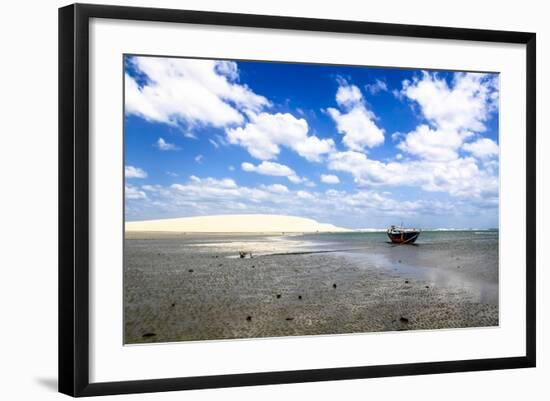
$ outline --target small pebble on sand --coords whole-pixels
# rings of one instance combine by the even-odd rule
[[[292,317],[287,317],[286,319],[287,321],[291,321],[295,319]]]
[[[252,319],[252,317],[251,316],[247,316],[246,319],[247,321],[251,321]]]
[[[189,273],[193,273],[195,271],[193,269],[189,269]]]
[[[409,319],[405,317],[400,317],[400,322],[404,323],[408,323],[409,321]]]
[[[337,285],[335,284],[333,284],[333,288],[337,288]]]
[[[300,296],[299,294],[298,299],[301,300],[302,298],[301,294]]]

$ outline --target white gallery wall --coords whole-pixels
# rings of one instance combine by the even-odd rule
[[[0,264],[2,275],[0,286],[0,400],[50,400],[67,398],[56,393],[57,359],[57,8],[70,3],[54,0],[4,3],[0,18],[0,136]],[[537,32],[538,172],[538,226],[550,226],[550,214],[543,205],[550,204],[550,183],[545,178],[550,170],[550,160],[545,156],[550,150],[550,142],[545,134],[550,127],[549,65],[550,43],[549,7],[542,1],[527,0],[510,2],[462,0],[458,2],[390,0],[384,2],[343,0],[336,2],[281,0],[274,1],[218,0],[190,0],[128,1],[106,0],[99,3],[265,14],[493,29],[531,31]],[[538,250],[538,367],[533,369],[391,378],[187,392],[109,397],[104,399],[153,400],[259,400],[283,400],[386,399],[431,400],[524,399],[541,400],[549,398],[550,356],[547,316],[550,305],[550,275],[547,270],[550,248],[540,240]]]

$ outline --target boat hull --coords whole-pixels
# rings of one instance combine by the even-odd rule
[[[414,243],[417,239],[420,233],[419,231],[407,231],[405,232],[388,232],[387,234],[389,238],[392,243],[401,244],[410,244]]]

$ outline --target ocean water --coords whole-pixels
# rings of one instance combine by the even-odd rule
[[[420,246],[428,248],[434,247],[440,249],[446,249],[451,248],[456,249],[462,247],[468,248],[481,246],[482,248],[487,246],[492,247],[498,244],[499,232],[496,230],[480,230],[476,231],[469,230],[465,231],[422,231],[419,237],[413,246]],[[342,233],[327,233],[305,234],[295,237],[295,239],[308,240],[316,243],[321,246],[328,246],[353,245],[362,248],[374,249],[382,247],[385,249],[389,242],[386,232],[346,232]]]
[[[390,243],[385,232],[354,233],[330,233],[308,234],[289,238],[301,242],[311,251],[333,251],[355,261],[359,266],[378,269],[393,274],[397,274],[407,278],[423,280],[433,286],[442,286],[464,290],[470,294],[473,301],[498,305],[499,259],[499,232],[495,230],[480,231],[423,231],[414,245],[396,245]]]

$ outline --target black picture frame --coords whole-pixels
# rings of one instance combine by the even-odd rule
[[[74,4],[59,9],[59,295],[59,391],[72,396],[88,396],[243,386],[411,375],[535,367],[536,362],[536,255],[535,248],[536,214],[536,34],[532,33],[379,23],[196,11],[81,4]],[[394,36],[523,44],[526,48],[526,203],[526,352],[524,356],[488,359],[462,360],[405,364],[254,373],[113,382],[89,383],[89,230],[89,131],[89,99],[89,23],[91,18],[150,21],[227,26]]]

